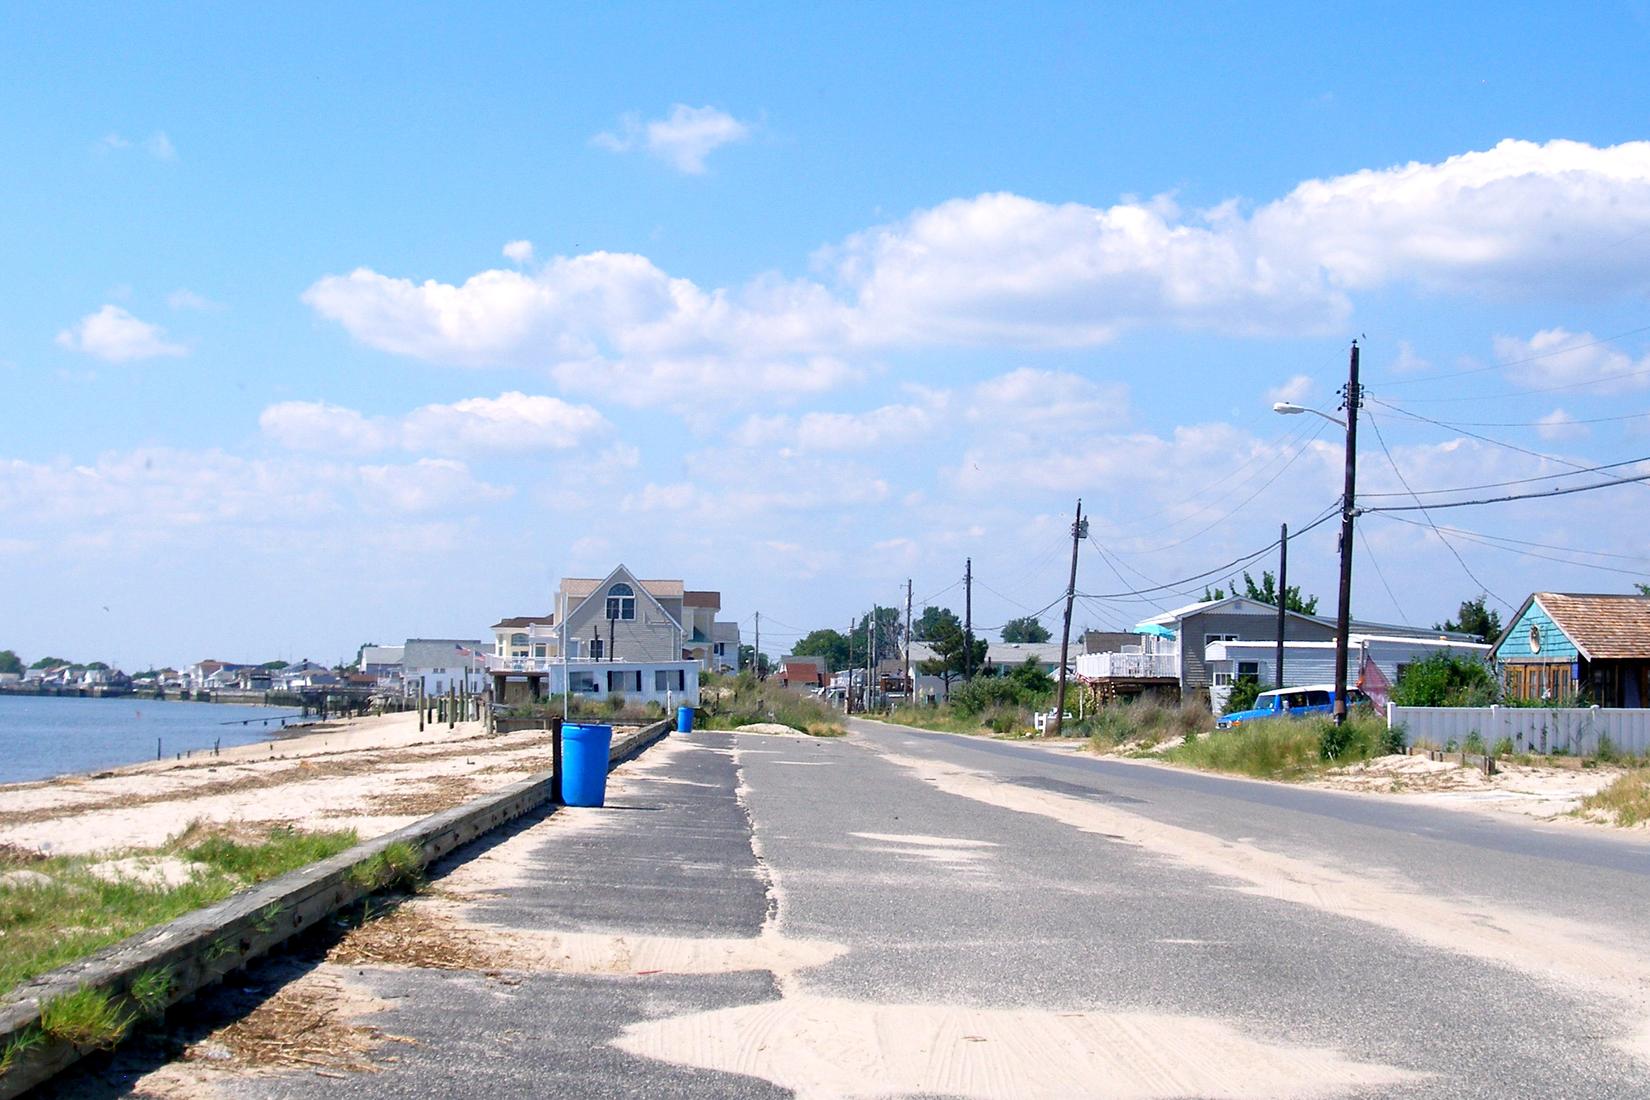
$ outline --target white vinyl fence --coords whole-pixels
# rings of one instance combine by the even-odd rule
[[[1388,705],[1388,728],[1403,727],[1410,745],[1424,740],[1441,746],[1452,740],[1461,745],[1471,733],[1477,732],[1488,749],[1503,739],[1510,739],[1518,752],[1545,753],[1560,751],[1578,755],[1596,754],[1602,737],[1607,737],[1617,751],[1635,754],[1650,753],[1650,709],[1480,707],[1407,707]]]

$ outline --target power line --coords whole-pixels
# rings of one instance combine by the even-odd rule
[[[1129,596],[1144,598],[1146,593],[1181,589],[1187,585],[1226,573],[1250,564],[1277,547],[1283,539],[1278,538],[1256,551],[1239,557],[1230,562],[1194,575],[1149,588],[1119,593],[1079,593],[1092,599],[1119,599]],[[1309,524],[1297,531],[1291,531],[1288,539],[1293,540],[1309,532],[1331,518],[1338,516],[1340,509],[1337,505]]]
[[[1622,554],[1610,552],[1535,542],[1444,525],[1439,525],[1441,529],[1464,537],[1487,540],[1499,543],[1508,543],[1520,546],[1559,551],[1569,553],[1611,558],[1650,564],[1650,557]],[[1416,521],[1396,516],[1386,516],[1393,520],[1419,526]]]
[[[1650,324],[1622,333],[1532,355],[1519,359],[1500,362],[1492,365],[1419,378],[1384,381],[1380,384],[1382,388],[1430,383],[1504,369],[1614,342],[1636,335],[1650,331]]]
[[[1460,537],[1487,547],[1521,556],[1638,578],[1646,576],[1650,571],[1645,569],[1634,570],[1540,553],[1499,543],[1493,537],[1446,527]],[[1383,515],[1382,518],[1424,529],[1429,525],[1396,515]],[[1577,549],[1576,553],[1588,553]]]
[[[1534,476],[1527,478],[1442,489],[1396,492],[1360,493],[1361,498],[1429,495],[1438,495],[1512,486],[1575,476],[1582,473],[1599,472],[1650,461],[1650,455],[1591,467],[1583,467],[1567,472]]]
[[[1428,505],[1400,506],[1380,506],[1358,510],[1370,513],[1384,513],[1406,511],[1425,511],[1429,508],[1436,510],[1450,508],[1535,499],[1544,499],[1552,497],[1650,481],[1650,474],[1642,476],[1572,487],[1554,489],[1544,493],[1518,494],[1462,501],[1439,502]]]
[[[1386,579],[1364,531],[1361,527],[1356,529],[1358,537],[1362,543],[1364,551],[1382,584],[1394,608],[1398,614],[1398,621],[1406,623],[1410,621]],[[1287,600],[1287,593],[1282,593],[1279,598]]]

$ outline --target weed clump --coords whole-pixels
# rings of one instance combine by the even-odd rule
[[[1165,753],[1167,759],[1199,768],[1269,779],[1301,779],[1330,767],[1347,765],[1396,751],[1393,747],[1394,735],[1401,741],[1402,731],[1389,731],[1381,718],[1353,713],[1341,727],[1326,719],[1279,719],[1251,722],[1189,740]]]
[[[1650,768],[1637,768],[1625,773],[1598,792],[1584,799],[1579,808],[1582,813],[1598,813],[1620,827],[1631,827],[1650,820]]]
[[[44,1002],[40,1010],[40,1027],[46,1035],[82,1047],[106,1049],[115,1045],[125,1033],[132,1019],[122,1014],[106,991],[82,986],[75,991]]]

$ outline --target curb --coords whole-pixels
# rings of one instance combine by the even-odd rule
[[[52,1077],[99,1047],[49,1037],[39,1030],[42,1005],[86,987],[108,993],[115,1008],[133,1024],[162,1014],[167,1008],[325,920],[329,915],[382,888],[352,875],[356,868],[398,842],[416,848],[424,866],[549,801],[554,772],[546,770],[505,788],[359,844],[345,852],[239,892],[222,901],[154,927],[16,987],[0,1004],[0,1054],[34,1033],[44,1038],[18,1052],[11,1067],[0,1076],[0,1100],[10,1100]],[[634,757],[669,733],[670,722],[662,719],[612,744],[608,770]],[[170,977],[165,994],[142,1005],[130,994],[137,977],[158,971]]]

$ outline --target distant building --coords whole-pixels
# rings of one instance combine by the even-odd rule
[[[1603,707],[1626,708],[1650,707],[1650,597],[1620,594],[1577,594],[1532,592],[1494,644],[1493,654],[1500,667],[1506,696],[1516,700],[1583,701]]]
[[[770,673],[769,680],[775,680],[783,687],[827,687],[831,677],[824,657],[818,656],[804,656],[786,655],[781,658],[777,669]]]
[[[487,646],[478,639],[408,639],[403,647],[402,666],[402,684],[404,695],[417,695],[420,684],[426,696],[444,695],[449,691],[479,693],[487,687]]]

